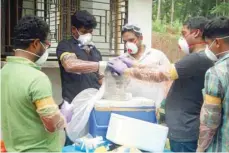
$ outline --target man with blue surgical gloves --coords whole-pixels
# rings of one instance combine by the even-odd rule
[[[202,91],[201,91],[204,87],[204,77],[207,70],[213,65],[213,61],[208,58],[205,52],[206,44],[202,37],[204,27],[208,20],[203,17],[195,17],[191,18],[183,24],[182,32],[182,36],[178,42],[180,49],[188,54],[176,63],[170,65],[166,68],[159,66],[150,67],[139,65],[127,58],[116,59],[110,62],[109,63],[109,67],[115,72],[121,75],[147,81],[152,82],[174,81],[167,96],[166,101],[165,109],[166,117],[166,123],[169,128],[169,134],[168,136],[170,140],[171,150],[174,152],[195,152],[197,148],[197,143],[199,134],[200,116],[200,112],[202,104],[203,104]]]

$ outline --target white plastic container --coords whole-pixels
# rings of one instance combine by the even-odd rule
[[[110,120],[106,137],[109,140],[119,145],[121,145],[129,147],[134,147],[145,151],[156,152],[163,152],[165,145],[168,133],[168,127],[163,126],[143,121],[116,114],[111,114],[111,116]]]

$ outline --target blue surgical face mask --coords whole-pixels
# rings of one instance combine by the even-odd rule
[[[229,50],[227,50],[217,54],[213,54],[215,53],[210,49],[215,42],[215,39],[210,45],[206,47],[205,52],[208,58],[215,62],[218,60],[218,56],[229,52]],[[224,36],[226,37],[217,38],[220,39],[224,39],[229,37],[229,36]]]

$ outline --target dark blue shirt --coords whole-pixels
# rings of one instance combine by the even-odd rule
[[[75,53],[78,59],[84,60],[87,61],[93,61],[97,62],[102,60],[102,57],[99,51],[94,47],[92,47],[90,52],[88,53],[84,50],[82,48],[79,42],[73,38],[72,38],[68,40],[62,40],[58,45],[56,52],[57,55],[60,68],[61,79],[62,89],[62,95],[63,99],[69,102],[71,102],[77,94],[84,90],[88,88],[94,88],[99,89],[100,85],[98,81],[99,80],[99,76],[97,72],[93,73],[81,74],[70,73],[66,72],[60,61],[60,56],[65,52]]]

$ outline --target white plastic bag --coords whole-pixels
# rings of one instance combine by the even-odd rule
[[[103,82],[103,84],[99,90],[93,88],[89,88],[84,90],[77,95],[73,100],[72,102],[73,106],[73,115],[71,121],[68,123],[66,128],[67,134],[69,137],[73,142],[77,139],[86,135],[87,133],[84,132],[84,128],[85,128],[89,119],[90,114],[96,102],[102,98],[104,94],[104,90],[105,82]]]

